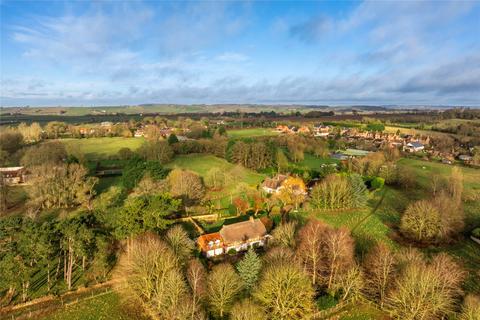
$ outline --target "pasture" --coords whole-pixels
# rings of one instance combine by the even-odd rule
[[[247,129],[246,129],[227,130],[227,133],[228,137],[236,139],[237,138],[262,137],[260,136],[275,136],[280,134],[272,129],[274,128],[249,128]]]
[[[112,155],[116,155],[121,148],[129,148],[133,151],[139,148],[145,140],[141,138],[106,137],[101,137],[97,138],[92,138],[74,139],[70,138],[57,140],[64,144],[68,153],[86,158],[87,160],[94,161],[107,158]]]

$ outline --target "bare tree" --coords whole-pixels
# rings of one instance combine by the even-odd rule
[[[197,259],[194,259],[189,262],[187,270],[187,280],[190,286],[192,293],[192,301],[191,318],[192,320],[197,319],[197,315],[202,313],[203,309],[202,306],[202,302],[205,298],[206,294],[206,281],[207,274],[205,269],[201,262]]]
[[[232,306],[235,299],[242,289],[242,282],[239,276],[235,272],[235,271],[231,265],[224,263],[215,267],[208,277],[208,287],[207,291],[208,297],[208,301],[212,311],[221,318],[228,314]]]
[[[311,281],[306,273],[294,262],[272,265],[266,268],[259,284],[253,295],[265,308],[270,319],[293,319],[307,319],[311,316],[314,307],[313,304],[314,290],[311,284]]]
[[[170,248],[157,236],[152,234],[147,234],[133,239],[130,249],[130,257],[122,256],[120,260],[119,272],[121,277],[127,280],[125,282],[127,288],[134,298],[142,304],[146,311],[155,318],[168,319],[184,319],[191,313],[191,309],[188,307],[190,299],[187,287],[174,254]]]
[[[172,250],[174,254],[180,265],[184,265],[188,260],[192,254],[194,247],[194,242],[189,238],[188,234],[181,225],[177,224],[170,228],[167,232],[165,236],[165,240]]]
[[[239,302],[234,305],[231,311],[230,320],[264,320],[266,317],[265,312],[262,307],[256,304],[250,299],[246,299]]]
[[[283,223],[279,225],[273,230],[272,235],[273,239],[272,243],[276,246],[281,246],[290,248],[294,248],[296,243],[295,238],[296,227],[296,223],[292,222],[286,222],[288,223]]]
[[[335,229],[327,229],[324,240],[323,251],[323,258],[324,262],[322,265],[322,274],[326,285],[329,290],[332,289],[334,284],[337,279],[338,275],[347,271],[354,265],[354,242],[350,234],[349,230],[345,228]]]
[[[461,313],[459,319],[462,320],[479,320],[480,318],[480,297],[477,295],[467,295],[464,300],[464,301]]]
[[[298,256],[302,262],[305,269],[311,276],[311,280],[314,287],[318,282],[318,275],[321,271],[322,259],[322,244],[324,240],[323,238],[326,232],[329,227],[324,223],[315,219],[310,219],[305,226],[300,229],[298,237],[298,246],[296,251]]]
[[[408,262],[403,269],[395,282],[395,288],[389,295],[386,302],[386,306],[392,316],[399,319],[436,319],[443,318],[454,311],[457,300],[461,292],[461,285],[465,274],[455,262],[450,257],[445,254],[441,254],[433,258],[430,264],[418,259],[418,256]]]
[[[396,264],[397,264],[395,257],[387,246],[379,242],[366,257],[364,262],[365,278],[366,281],[365,290],[370,297],[378,300],[381,307],[383,307],[387,294],[392,287],[394,281]]]

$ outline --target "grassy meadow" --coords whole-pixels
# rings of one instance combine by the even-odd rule
[[[94,161],[114,155],[122,148],[129,148],[133,151],[139,148],[145,140],[141,138],[106,137],[98,137],[100,138],[66,139],[61,139],[57,140],[64,144],[69,154],[84,156],[88,160]]]
[[[176,168],[187,169],[197,173],[204,178],[210,169],[214,168],[218,168],[226,172],[234,172],[235,178],[231,179],[223,189],[219,190],[208,190],[207,197],[214,201],[222,208],[227,208],[231,202],[231,200],[242,193],[236,188],[241,184],[245,184],[251,187],[255,187],[263,181],[265,177],[265,175],[257,173],[249,169],[229,163],[224,159],[219,158],[212,155],[195,154],[185,155],[175,157],[173,161],[165,166],[172,169]]]
[[[211,155],[195,154],[187,155],[176,156],[174,160],[165,166],[172,169],[175,168],[187,169],[195,172],[204,177],[212,168],[218,168],[225,171],[229,171],[237,167],[238,169],[238,175],[242,177],[240,182],[243,182],[253,186],[259,183],[264,179],[264,175],[255,172],[246,168],[232,164],[223,159]]]
[[[249,128],[247,129],[243,129],[229,130],[227,131],[228,137],[233,138],[246,138],[253,137],[268,136],[272,136],[279,135],[279,133],[273,130],[275,129],[271,128]]]
[[[332,211],[328,210],[313,210],[305,214],[309,214],[337,227],[345,226],[351,229],[356,242],[357,254],[363,255],[371,246],[380,241],[387,244],[393,249],[400,249],[402,244],[396,241],[398,237],[398,225],[402,215],[408,204],[417,200],[428,198],[430,193],[429,188],[432,174],[438,174],[448,180],[453,166],[436,162],[430,162],[412,159],[400,159],[399,165],[411,168],[415,174],[417,186],[407,190],[385,186],[384,191],[386,192],[384,200],[376,212],[371,214],[372,209],[379,201],[383,191],[377,191],[371,195],[368,205],[366,209]],[[469,239],[468,231],[480,225],[480,170],[466,167],[461,167],[464,177],[464,184],[466,199],[464,205],[466,220],[465,233],[464,237],[451,244],[421,248],[426,254],[445,252],[458,259],[468,272],[467,280],[464,287],[467,292],[480,292],[480,247]]]

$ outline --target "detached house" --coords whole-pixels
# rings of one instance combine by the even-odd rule
[[[267,178],[262,184],[262,189],[266,192],[270,194],[277,193],[281,190],[283,182],[288,178],[288,176],[279,174],[272,178]]]
[[[404,148],[405,151],[412,152],[418,152],[424,150],[424,145],[419,142],[409,142]]]
[[[330,133],[331,128],[330,126],[326,126],[319,124],[316,125],[315,124],[313,128],[314,132],[314,136],[319,137],[327,137]]]
[[[221,255],[227,253],[233,249],[237,252],[246,250],[250,247],[259,246],[264,246],[267,240],[268,236],[265,226],[260,220],[251,217],[248,221],[241,222],[228,225],[224,225],[220,231],[216,233],[202,235],[198,238],[197,242],[203,254],[208,258]]]

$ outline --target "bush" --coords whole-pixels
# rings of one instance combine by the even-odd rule
[[[132,159],[135,155],[135,154],[130,148],[124,147],[118,151],[118,158],[122,160],[127,160]]]
[[[234,255],[237,254],[237,250],[234,248],[232,248],[228,250],[228,254],[230,255]]]
[[[475,228],[472,232],[472,236],[473,236],[480,239],[480,228]]]
[[[385,181],[386,180],[380,177],[376,177],[372,179],[370,183],[371,184],[371,188],[375,190],[377,189],[381,189],[384,185]]]

